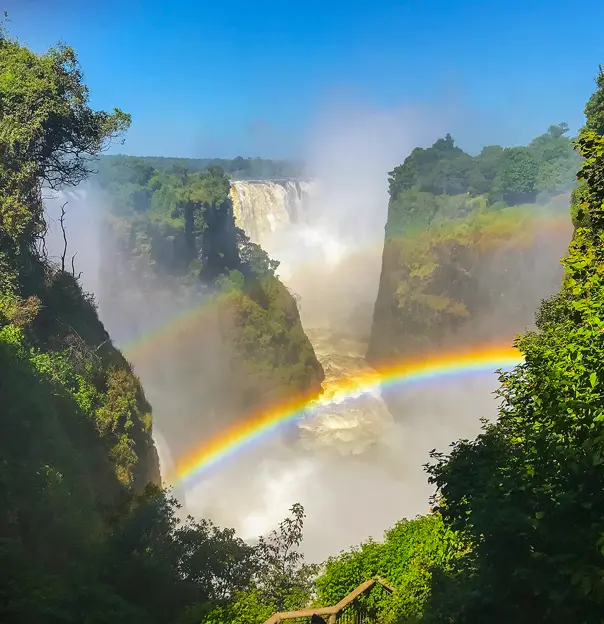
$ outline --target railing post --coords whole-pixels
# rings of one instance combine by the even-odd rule
[[[328,623],[329,624],[336,624],[336,614],[332,614],[329,616]]]

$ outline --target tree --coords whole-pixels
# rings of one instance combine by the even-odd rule
[[[260,277],[268,275],[274,276],[276,271],[279,266],[279,261],[271,259],[267,253],[258,245],[252,242],[242,229],[237,228],[237,238],[238,252],[244,269],[248,275],[252,274]]]
[[[439,138],[429,149],[415,148],[402,165],[397,166],[389,175],[390,194],[392,201],[396,199],[401,192],[414,188],[423,191],[436,193],[457,194],[466,190],[468,170],[472,161],[471,157],[463,152],[455,143],[451,135],[447,134],[444,138]]]
[[[595,80],[597,88],[588,101],[585,108],[586,122],[586,128],[595,132],[600,135],[604,134],[604,70],[600,65],[598,74]]]
[[[433,585],[441,576],[449,573],[466,548],[462,540],[444,526],[439,514],[429,514],[409,520],[404,519],[387,531],[383,542],[368,541],[353,549],[327,561],[323,572],[316,582],[318,597],[317,604],[334,605],[365,581],[379,575],[398,589],[394,598],[377,587],[370,593],[364,607],[380,622],[414,622],[421,618],[431,595]]]
[[[487,194],[490,190],[497,175],[500,169],[504,151],[501,146],[496,145],[494,146],[485,146],[480,153],[474,160],[474,165],[469,173],[468,186],[468,191],[473,195]]]
[[[517,147],[504,150],[502,168],[498,185],[498,191],[501,198],[509,205],[514,205],[533,202],[535,198],[538,172],[538,163],[527,148]]]
[[[256,547],[258,560],[258,572],[256,582],[263,602],[274,606],[275,611],[291,610],[302,608],[307,605],[311,597],[313,579],[319,569],[317,565],[304,563],[304,556],[298,550],[303,538],[304,510],[303,506],[297,503],[291,507],[291,517],[286,518],[279,526],[277,530],[272,531],[267,537],[261,537]]]
[[[230,181],[221,168],[216,166],[210,166],[206,172],[194,174],[190,177],[188,185],[183,188],[181,194],[185,211],[185,234],[197,250],[196,254],[202,264],[202,277],[209,280],[215,279],[219,275],[238,267],[239,259],[237,244],[237,235],[232,210],[232,203],[229,195]]]
[[[575,145],[584,160],[578,178],[584,182],[580,192],[573,195],[577,227],[563,264],[567,271],[561,292],[543,303],[537,316],[537,331],[525,334],[516,344],[525,357],[525,363],[500,377],[502,403],[497,422],[484,425],[483,433],[474,441],[459,440],[448,455],[434,454],[428,472],[439,493],[438,506],[446,526],[459,531],[473,544],[452,583],[459,591],[448,594],[458,598],[448,603],[450,622],[494,621],[499,622],[599,622],[604,598],[604,380],[604,136],[596,131],[604,106],[604,80],[600,81],[588,109],[587,123]]]
[[[569,127],[566,121],[558,124],[552,125],[548,128],[548,133],[551,137],[553,140],[561,138],[564,135],[568,133]]]
[[[181,505],[156,487],[150,487],[132,503],[127,513],[120,519],[105,547],[104,581],[115,587],[117,593],[130,603],[138,605],[144,609],[150,622],[174,621],[178,616],[200,606],[224,604],[234,599],[236,594],[247,588],[256,569],[254,549],[235,536],[233,529],[220,529],[207,520],[195,521],[189,517],[183,522],[176,515]]]
[[[60,45],[39,56],[13,40],[2,29],[0,38],[0,245],[7,237],[30,245],[44,229],[41,189],[43,183],[54,189],[67,185],[77,185],[91,172],[90,158],[100,152],[108,141],[120,135],[130,125],[130,117],[117,108],[111,113],[91,109],[88,103],[88,90],[82,81],[82,74],[74,49]]]

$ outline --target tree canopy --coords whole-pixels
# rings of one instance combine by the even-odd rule
[[[437,490],[431,514],[397,523],[380,542],[368,541],[317,566],[306,563],[300,550],[305,510],[298,503],[275,530],[252,545],[208,521],[181,517],[178,502],[160,487],[158,458],[152,440],[151,407],[135,374],[99,321],[93,297],[83,292],[77,277],[51,262],[37,242],[44,233],[42,188],[80,183],[90,170],[90,158],[128,126],[126,113],[92,111],[74,51],[62,46],[38,56],[2,33],[0,37],[0,477],[0,620],[17,624],[104,624],[262,624],[274,611],[335,603],[360,583],[378,573],[398,590],[388,598],[377,588],[362,600],[368,614],[386,622],[600,622],[604,600],[604,99],[604,73],[586,107],[586,124],[574,144],[579,155],[570,154],[566,124],[555,125],[524,148],[487,147],[475,158],[463,153],[448,135],[426,150],[419,149],[391,173],[391,199],[385,258],[393,256],[402,277],[395,289],[397,309],[412,310],[424,322],[452,322],[476,310],[472,281],[485,263],[483,252],[518,230],[511,227],[533,204],[506,206],[535,199],[538,192],[571,191],[567,169],[579,163],[578,186],[572,189],[573,238],[563,260],[564,280],[559,293],[541,302],[534,329],[516,340],[525,362],[501,376],[499,416],[474,440],[458,440],[448,453],[434,453],[426,471]],[[216,307],[222,330],[226,326],[252,388],[280,386],[283,393],[319,385],[322,373],[300,323],[296,303],[274,275],[275,263],[234,224],[227,175],[219,167],[161,169],[139,160],[117,168],[106,186],[116,201],[107,225],[137,278],[156,286],[161,275],[171,284],[218,295],[225,307]],[[412,245],[388,245],[405,227],[415,235]],[[186,335],[187,345],[196,351],[195,335]],[[245,401],[252,395],[239,387]]]
[[[120,135],[130,125],[130,117],[117,108],[111,113],[93,110],[88,103],[88,90],[82,81],[82,73],[73,49],[66,46],[58,46],[41,55],[36,54],[9,37],[5,30],[0,30],[0,114],[2,118],[0,137],[0,189],[2,196],[0,211],[0,235],[16,240],[20,237],[30,240],[43,230],[41,185],[45,184],[52,188],[77,184],[90,173],[90,159],[100,153],[107,141]]]
[[[604,332],[604,215],[602,211],[604,196],[604,137],[598,130],[598,117],[604,113],[603,84],[600,73],[597,91],[586,108],[587,122],[575,144],[584,161],[579,174],[583,192],[575,196],[575,211],[584,215],[563,262],[565,277],[561,292],[543,302],[537,315],[537,330],[526,333],[516,343],[526,362],[500,377],[502,405],[496,422],[486,425],[477,440],[457,442],[448,455],[435,454],[429,472],[431,481],[439,488],[438,508],[446,525],[467,537],[473,545],[450,584],[455,588],[447,607],[454,622],[499,621],[598,622],[604,597],[603,496],[602,449]]]
[[[573,149],[572,141],[567,137],[568,126],[565,122],[549,127],[547,132],[535,138],[528,146],[504,148],[500,146],[485,146],[479,155],[472,157],[459,148],[449,134],[438,140],[429,148],[415,148],[403,164],[396,167],[389,174],[391,205],[393,211],[406,212],[406,192],[412,191],[451,196],[467,193],[471,196],[486,195],[491,203],[503,202],[509,206],[534,202],[538,195],[544,198],[573,189],[579,160]]]

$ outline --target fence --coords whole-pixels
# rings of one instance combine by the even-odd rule
[[[396,590],[380,577],[374,577],[359,586],[334,606],[288,612],[277,613],[267,620],[264,624],[279,624],[285,622],[289,624],[309,624],[313,615],[319,616],[329,624],[376,624],[376,620],[371,617],[362,604],[360,597],[368,593],[376,583],[380,585],[391,594]]]

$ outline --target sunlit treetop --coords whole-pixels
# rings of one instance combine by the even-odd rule
[[[118,109],[112,112],[96,111],[90,107],[88,89],[82,80],[82,73],[74,49],[61,44],[40,55],[34,53],[9,36],[3,22],[0,27],[0,191],[1,195],[0,222],[0,236],[31,243],[43,228],[41,193],[42,184],[54,189],[67,185],[77,185],[92,171],[91,158],[99,154],[109,141],[121,135],[130,126],[130,116]]]

